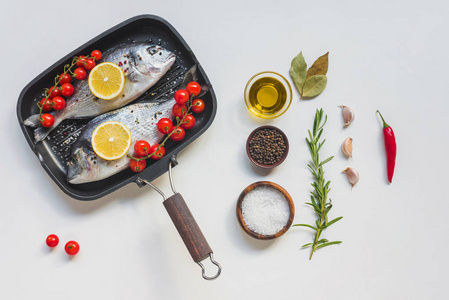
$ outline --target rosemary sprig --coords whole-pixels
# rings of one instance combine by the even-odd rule
[[[309,259],[309,261],[312,257],[314,252],[319,249],[334,244],[340,244],[341,241],[330,241],[326,239],[320,239],[323,230],[343,218],[344,217],[338,217],[328,222],[328,214],[332,207],[332,202],[330,198],[328,203],[327,200],[328,194],[330,190],[330,181],[325,181],[324,174],[323,165],[332,160],[333,156],[329,157],[323,161],[320,161],[319,155],[319,151],[322,147],[326,139],[320,142],[320,138],[327,120],[327,115],[325,116],[323,124],[321,124],[323,120],[323,109],[317,109],[315,116],[312,133],[308,130],[309,137],[306,140],[311,154],[312,164],[308,164],[308,166],[315,179],[315,181],[311,184],[314,189],[310,193],[311,202],[305,204],[312,206],[315,212],[318,216],[314,226],[306,224],[296,224],[292,226],[303,226],[315,230],[315,237],[313,242],[304,245],[301,247],[313,247]]]

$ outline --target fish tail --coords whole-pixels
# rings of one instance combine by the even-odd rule
[[[36,114],[31,116],[24,121],[24,125],[34,128],[38,127],[39,125],[39,114]]]
[[[37,143],[41,141],[46,137],[47,137],[49,133],[54,129],[52,128],[39,127],[35,129],[34,134],[35,139],[35,143]]]

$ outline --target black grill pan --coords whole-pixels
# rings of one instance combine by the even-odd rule
[[[150,15],[140,15],[127,20],[115,26],[94,38],[65,56],[35,78],[23,89],[19,97],[17,107],[17,113],[19,124],[30,147],[39,160],[43,168],[60,188],[69,196],[79,200],[93,200],[104,196],[130,183],[135,182],[140,186],[147,185],[153,186],[150,182],[169,170],[171,176],[171,167],[176,165],[176,157],[179,152],[203,133],[211,124],[215,116],[217,108],[217,101],[211,84],[200,64],[190,48],[177,31],[166,21],[158,16]],[[66,164],[69,159],[72,144],[75,142],[83,128],[90,119],[82,120],[65,120],[42,142],[34,143],[34,129],[24,125],[23,121],[30,116],[39,112],[36,102],[42,100],[44,87],[51,87],[55,76],[63,72],[64,65],[70,63],[74,56],[85,55],[96,49],[103,51],[121,43],[131,43],[136,41],[141,42],[148,41],[172,51],[176,56],[176,62],[162,79],[137,100],[133,102],[148,101],[164,97],[171,97],[187,71],[193,66],[197,66],[198,82],[209,86],[209,90],[202,98],[206,104],[206,109],[200,114],[196,115],[196,125],[186,132],[185,138],[180,142],[167,141],[165,145],[166,153],[165,157],[159,160],[148,160],[148,167],[142,172],[137,174],[128,169],[113,176],[97,182],[75,185],[68,183],[66,179]],[[222,269],[213,277],[206,277],[201,261],[209,256],[214,264],[218,265],[213,259],[211,250],[180,194],[175,192],[174,196],[168,198],[164,197],[164,204],[193,258],[203,269],[203,278],[212,279],[217,277]]]

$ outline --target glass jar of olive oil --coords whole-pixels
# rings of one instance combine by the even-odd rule
[[[253,76],[248,82],[245,89],[245,102],[249,110],[255,115],[262,118],[275,118],[283,114],[287,110],[291,103],[292,97],[292,92],[291,87],[287,80],[280,74],[273,72],[262,72]]]

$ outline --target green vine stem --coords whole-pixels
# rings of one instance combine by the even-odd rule
[[[325,141],[319,142],[327,119],[326,115],[322,124],[324,111],[321,109],[317,109],[315,116],[312,133],[308,130],[309,137],[306,140],[311,154],[312,162],[308,166],[315,180],[311,185],[315,188],[310,193],[311,202],[305,204],[312,206],[318,217],[315,222],[315,226],[306,224],[296,224],[292,226],[301,226],[310,228],[315,231],[315,237],[313,242],[303,245],[302,248],[312,247],[312,250],[309,259],[311,259],[316,250],[330,245],[343,243],[340,241],[335,241],[331,242],[326,239],[320,239],[323,230],[327,228],[336,222],[342,219],[344,217],[338,217],[328,222],[328,214],[332,207],[332,202],[330,198],[328,203],[327,201],[330,188],[330,181],[325,181],[324,174],[323,165],[332,160],[333,156],[329,157],[323,161],[320,161],[319,152]]]

